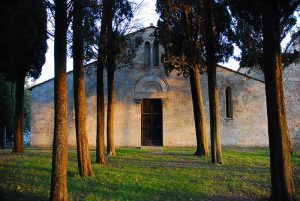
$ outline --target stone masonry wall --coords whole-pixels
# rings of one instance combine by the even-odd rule
[[[289,133],[291,137],[292,142],[296,145],[300,145],[300,64],[294,65],[296,64],[294,64],[285,69],[283,73],[284,75],[284,88],[285,92],[286,106],[287,120],[289,128]]]
[[[293,64],[284,69],[283,73],[284,91],[286,107],[286,114],[289,131],[289,134],[293,144],[295,145],[299,145],[300,143],[300,64]],[[248,68],[242,68],[238,71],[260,80],[264,80],[264,75],[262,74],[264,73],[259,70],[252,70]]]
[[[135,61],[136,65],[131,69],[123,69],[116,72],[115,77],[115,91],[116,95],[115,106],[115,144],[119,147],[141,147],[141,103],[144,98],[158,98],[162,100],[163,112],[163,147],[188,147],[196,145],[193,111],[189,80],[181,76],[177,76],[176,71],[167,76],[165,74],[161,62],[159,66],[145,66],[143,58],[144,50],[142,46],[138,51]],[[264,83],[219,66],[217,73],[219,92],[221,124],[221,143],[225,146],[264,146],[268,144],[267,131],[267,123],[264,90]],[[44,83],[32,88],[32,129],[31,146],[51,146],[52,144],[54,126],[53,79]],[[94,147],[96,143],[96,73],[93,64],[86,66],[87,124],[90,145]],[[76,146],[73,91],[72,73],[68,73],[69,122],[69,146]],[[233,105],[233,118],[225,118],[225,90],[229,85],[232,89]],[[201,78],[207,125],[207,135],[209,135],[209,106],[208,101],[207,78],[205,73]],[[144,39],[152,44],[154,42],[151,36],[153,29],[149,28],[142,32]],[[105,91],[107,90],[105,72]],[[107,98],[105,94],[105,102]]]

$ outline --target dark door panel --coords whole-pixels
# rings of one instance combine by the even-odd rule
[[[160,99],[144,99],[142,105],[142,146],[162,146],[162,103]]]
[[[159,115],[156,114],[152,115],[152,126],[155,127],[160,127],[161,129],[162,125],[162,121],[161,114]]]

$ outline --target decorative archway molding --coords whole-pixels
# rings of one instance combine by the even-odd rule
[[[147,93],[164,92],[168,92],[169,88],[167,81],[161,76],[157,74],[151,73],[141,76],[136,82],[134,92],[137,93]]]

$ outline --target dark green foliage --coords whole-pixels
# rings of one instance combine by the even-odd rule
[[[220,62],[225,63],[223,62],[228,62],[228,61],[231,55],[232,56],[234,48],[233,46],[234,38],[236,37],[233,28],[232,16],[231,16],[227,6],[226,5],[226,0],[214,0],[216,1],[212,1],[212,12],[214,25],[213,23],[213,29],[216,35],[216,42],[215,47],[217,63]],[[204,9],[206,9],[205,6]]]
[[[190,67],[196,65],[200,66],[202,70],[205,68],[206,63],[204,41],[204,36],[203,5],[201,1],[181,0],[165,1],[167,0],[157,0],[157,11],[160,16],[158,23],[158,27],[157,38],[164,48],[165,52],[162,56],[162,60],[166,68],[166,72],[170,73],[174,68],[185,75],[188,75]],[[215,3],[213,9],[215,17],[215,26],[217,35],[215,49],[217,50],[216,55],[218,62],[226,62],[233,53],[233,42],[234,33],[232,30],[231,17],[227,9],[222,1],[218,1],[218,3]]]
[[[86,4],[84,15],[83,23],[84,37],[84,62],[86,63],[90,61],[90,60],[97,59],[97,53],[99,41],[100,29],[98,25],[99,21],[101,18],[102,5],[102,1],[92,0],[91,1],[87,1]]]
[[[288,130],[286,118],[282,71],[282,58],[288,54],[299,53],[297,52],[284,52],[287,54],[282,54],[282,49],[280,46],[281,41],[296,23],[296,17],[293,15],[296,9],[299,9],[300,2],[297,0],[266,0],[262,1],[256,0],[247,0],[243,1],[231,1],[232,12],[237,20],[237,32],[241,32],[237,36],[240,41],[239,45],[243,52],[242,57],[246,64],[250,57],[257,58],[257,62],[250,63],[248,67],[263,70],[265,78],[266,101],[267,109],[270,158],[271,186],[271,200],[275,201],[279,201],[283,200],[287,201],[294,200],[295,192],[292,173],[292,169],[290,161],[291,142],[288,134]],[[292,62],[293,56],[284,60],[287,62]],[[255,48],[258,48],[258,51],[251,51]],[[255,32],[253,34],[252,28]],[[287,66],[289,63],[285,63]]]
[[[0,148],[5,142],[6,147],[8,145],[12,145],[13,140],[12,136],[12,132],[14,125],[15,104],[15,84],[6,80],[4,76],[0,74],[0,142],[1,140]],[[3,133],[5,128],[6,130],[6,140],[7,141],[3,142],[4,138]]]
[[[47,50],[47,42],[46,44],[47,34],[46,28],[47,24],[47,18],[45,8],[43,1],[29,0],[12,0],[10,1],[1,1],[0,12],[0,25],[1,29],[0,34],[0,45],[2,50],[0,56],[1,72],[10,76],[10,78],[14,79],[16,74],[21,73],[27,74],[29,77],[38,78],[45,60],[45,54]]]
[[[25,129],[29,131],[31,130],[31,90],[28,89],[28,84],[25,85],[24,96],[24,131]]]
[[[13,0],[9,1],[2,1],[0,4],[0,45],[1,49],[0,60],[0,72],[8,78],[16,83],[16,96],[14,138],[14,153],[22,153],[24,150],[23,144],[24,118],[23,103],[24,105],[24,85],[25,75],[35,79],[39,77],[41,72],[42,67],[45,62],[45,54],[47,50],[47,15],[45,6],[43,0]]]
[[[199,71],[205,71],[204,63],[204,48],[202,30],[201,4],[194,1],[161,1],[157,0],[157,10],[160,16],[158,23],[158,30],[153,33],[157,40],[161,43],[164,48],[164,52],[162,55],[162,61],[164,64],[166,74],[170,74],[173,70],[177,71],[178,75],[183,74],[183,76],[190,78],[191,91],[192,95],[195,129],[196,133],[197,147],[195,155],[208,155],[208,147],[204,109],[202,98],[202,94]]]
[[[258,0],[245,0],[241,1],[237,0],[228,0],[233,16],[235,17],[236,35],[235,42],[241,50],[241,55],[238,59],[241,67],[249,67],[258,69],[263,70],[263,56],[262,15],[262,1]],[[299,12],[299,4],[300,4],[298,0],[291,0],[289,1],[284,1],[280,10],[280,42],[290,33],[292,32],[297,22],[297,15],[293,12]],[[294,47],[297,38],[299,38],[299,28],[292,36],[290,42],[286,46],[282,48],[282,56],[284,68],[295,62],[299,62],[299,53]]]
[[[283,55],[284,55],[282,59],[283,59],[283,63],[286,68],[289,64],[294,63],[299,64],[300,62],[300,48],[299,50],[300,42],[300,27],[298,27],[298,29],[291,35],[291,39],[283,51]],[[298,46],[298,50],[297,48]]]
[[[11,82],[8,81],[0,74],[0,120],[7,128],[7,130],[11,130],[13,128],[14,124],[14,119],[15,99],[15,85]]]
[[[167,75],[168,74],[175,69],[180,74],[188,77],[190,69],[196,66],[204,66],[204,48],[201,23],[200,6],[197,1],[179,1],[181,2],[173,1],[157,0],[157,11],[161,17],[157,23],[158,29],[154,34],[165,49],[161,59],[164,64]]]
[[[202,1],[180,0],[157,0],[157,11],[160,16],[158,23],[158,33],[154,33],[159,41],[164,46],[164,51],[162,58],[165,68],[167,74],[174,70],[186,77],[190,74],[190,69],[200,68],[200,72],[208,70],[208,76],[210,111],[211,142],[217,146],[218,163],[221,163],[221,149],[219,133],[219,118],[217,89],[216,78],[216,67],[218,62],[226,62],[233,53],[233,41],[234,33],[232,30],[231,16],[223,1]],[[212,161],[214,161],[215,150],[212,145]],[[193,99],[194,107],[196,102]]]

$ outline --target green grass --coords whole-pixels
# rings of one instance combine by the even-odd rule
[[[69,200],[126,200],[130,201],[137,200],[181,200],[185,201],[192,200],[267,200],[270,194],[269,152],[264,148],[225,148],[223,151],[224,165],[212,165],[209,157],[201,157],[193,156],[194,149],[182,149],[144,150],[134,149],[118,149],[116,158],[109,158],[109,164],[103,167],[93,163],[95,177],[80,177],[77,172],[76,151],[69,150],[68,177]],[[51,166],[51,151],[43,149],[27,149],[24,155],[12,155],[9,150],[0,150],[0,201],[27,200],[48,200],[50,188]],[[300,149],[292,157],[292,161],[297,198],[300,199]],[[95,161],[95,153],[92,151],[92,160]]]

